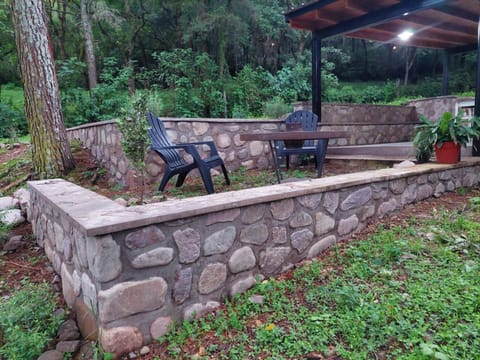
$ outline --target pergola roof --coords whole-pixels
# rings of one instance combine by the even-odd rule
[[[293,28],[309,30],[315,32],[319,39],[324,39],[335,35],[339,35],[401,45],[408,45],[427,48],[446,49],[453,52],[477,49],[478,27],[480,15],[480,0],[345,0],[316,0],[285,14],[285,18]],[[414,35],[406,42],[402,42],[397,35],[407,29],[413,30]]]

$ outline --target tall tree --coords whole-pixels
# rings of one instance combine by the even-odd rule
[[[405,50],[405,67],[404,82],[404,86],[408,85],[410,71],[414,63],[417,52],[417,48],[413,47],[407,47]]]
[[[81,0],[80,4],[81,12],[81,20],[85,44],[86,59],[88,75],[89,85],[89,89],[91,90],[96,87],[97,83],[96,59],[95,57],[93,35],[90,19],[88,12],[88,0]]]
[[[73,158],[66,134],[61,107],[59,92],[47,24],[45,8],[43,0],[10,0],[12,18],[15,32],[15,36],[25,96],[25,114],[28,121],[33,149],[33,164],[34,170],[39,177],[44,178],[57,177],[67,172],[74,167]]]

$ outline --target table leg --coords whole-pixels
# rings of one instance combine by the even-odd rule
[[[273,165],[275,169],[277,180],[280,185],[282,178],[278,162],[276,149],[274,145],[274,140],[270,140],[269,142],[270,150],[272,155],[273,161]]]
[[[324,162],[328,145],[329,139],[327,138],[325,139],[319,139],[317,145],[317,176],[319,179],[322,175]]]

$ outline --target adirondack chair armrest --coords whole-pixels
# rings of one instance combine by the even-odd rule
[[[205,145],[209,146],[211,156],[219,155],[215,144],[214,141],[200,141],[198,142],[194,142],[182,144],[176,144],[179,145],[195,145],[193,146]]]
[[[152,145],[151,148],[152,150],[175,149],[183,149],[187,152],[187,148],[191,147],[190,144],[174,144],[176,145],[166,146],[158,146]]]

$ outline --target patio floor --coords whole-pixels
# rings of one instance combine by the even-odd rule
[[[400,162],[404,160],[415,160],[414,152],[414,148],[411,142],[401,142],[397,143],[389,143],[348,146],[329,146],[327,152],[326,159],[348,160],[368,160],[391,161]],[[467,158],[471,156],[471,145],[469,145],[465,148],[462,148],[462,158]]]

